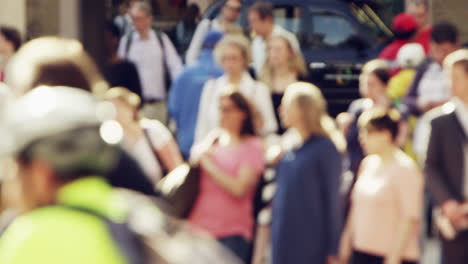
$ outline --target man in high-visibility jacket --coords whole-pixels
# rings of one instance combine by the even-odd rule
[[[13,155],[18,166],[18,174],[25,206],[25,213],[12,222],[0,238],[0,263],[7,264],[38,263],[77,263],[97,264],[134,262],[124,252],[117,241],[113,238],[108,226],[102,218],[118,223],[124,221],[126,215],[112,188],[101,175],[112,167],[117,153],[115,148],[104,141],[99,132],[100,121],[96,118],[96,102],[91,94],[79,89],[60,87],[41,87],[33,90],[13,103],[7,110],[6,120],[3,121],[2,136],[3,145],[1,149],[2,155]]]

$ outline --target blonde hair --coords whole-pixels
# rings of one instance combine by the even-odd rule
[[[91,91],[98,96],[102,96],[109,87],[92,59],[85,51],[81,43],[76,40],[54,37],[42,37],[30,41],[21,47],[17,53],[12,59],[8,67],[6,79],[8,84],[13,88],[16,89],[15,94],[20,95],[40,85],[63,86],[70,86]]]
[[[216,46],[214,53],[215,59],[218,64],[221,64],[222,60],[223,53],[226,47],[232,46],[236,46],[240,49],[245,61],[245,67],[247,67],[251,61],[250,44],[249,40],[244,36],[240,34],[227,34],[222,38]]]
[[[126,104],[134,108],[138,108],[140,106],[141,100],[139,96],[135,93],[132,92],[128,89],[124,87],[114,87],[110,89],[104,94],[104,99],[107,100],[120,100]]]
[[[294,72],[296,72],[298,76],[305,76],[307,73],[306,64],[300,50],[297,48],[295,48],[290,39],[284,36],[276,35],[269,39],[268,47],[272,41],[276,39],[280,39],[284,41],[292,57],[289,61],[289,69]],[[262,70],[261,77],[262,82],[266,83],[272,90],[272,83],[273,69],[270,65],[268,56]]]
[[[296,104],[296,105],[302,114],[303,122],[309,134],[326,136],[330,138],[340,152],[344,152],[346,148],[346,141],[342,133],[338,130],[334,121],[327,113],[327,104],[319,88],[312,84],[304,82],[296,82],[287,87],[283,100],[284,104]]]

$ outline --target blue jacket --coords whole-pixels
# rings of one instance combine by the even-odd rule
[[[298,264],[325,263],[327,255],[337,255],[337,250],[342,219],[341,218],[339,200],[339,185],[342,165],[340,155],[331,141],[326,137],[311,136],[300,149],[289,152],[284,156],[277,169],[277,190],[273,201],[272,234],[272,264],[284,264],[291,263]]]
[[[200,54],[198,60],[195,64],[191,65],[184,70],[173,84],[170,91],[168,107],[170,116],[176,122],[177,128],[177,134],[176,136],[179,147],[184,158],[189,158],[190,150],[194,141],[194,136],[197,120],[200,99],[205,82],[208,80],[217,78],[223,74],[222,69],[215,63],[212,50],[204,49]]]

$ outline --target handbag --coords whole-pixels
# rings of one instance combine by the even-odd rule
[[[200,171],[198,166],[193,166],[187,163],[183,163],[164,176],[156,185],[156,190],[157,192],[165,203],[165,206],[162,206],[162,210],[171,215],[180,218],[187,218],[189,215],[197,199],[199,191]],[[157,151],[153,150],[154,158],[160,163],[162,167],[164,166],[160,157]],[[154,146],[151,138],[147,129],[144,129],[144,133],[151,146]]]

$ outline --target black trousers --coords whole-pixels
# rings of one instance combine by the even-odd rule
[[[351,264],[382,264],[384,263],[384,259],[382,256],[378,256],[358,251],[353,251]],[[402,264],[417,264],[417,262],[403,261]]]
[[[242,236],[234,235],[235,236],[230,236],[226,237],[218,238],[218,241],[225,247],[229,249],[242,260],[242,263],[246,263],[244,264],[250,263],[249,259],[251,247],[252,246],[250,242],[246,241]]]
[[[453,241],[448,241],[442,238],[442,250],[443,264],[464,264],[468,263],[468,231],[464,231],[464,232],[459,234]]]

